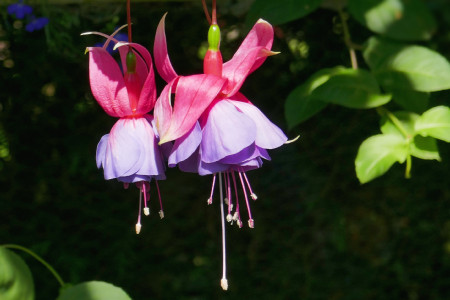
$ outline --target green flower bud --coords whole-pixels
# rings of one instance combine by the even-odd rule
[[[130,50],[129,50],[126,56],[126,60],[127,72],[130,73],[135,73],[136,71],[136,57],[134,53]]]
[[[211,25],[208,32],[208,36],[209,50],[218,51],[220,46],[220,29],[218,25],[216,24],[212,24],[214,25]]]

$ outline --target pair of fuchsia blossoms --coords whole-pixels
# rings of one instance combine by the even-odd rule
[[[178,166],[182,171],[195,172],[201,175],[214,174],[213,187],[217,173],[222,172],[224,176],[228,206],[227,220],[242,226],[236,190],[235,212],[231,198],[231,186],[237,189],[236,181],[240,180],[248,211],[250,228],[254,225],[251,215],[246,190],[256,199],[244,172],[262,166],[262,159],[270,160],[267,150],[279,147],[287,141],[285,134],[265,117],[265,115],[238,91],[248,75],[258,68],[272,52],[273,28],[267,21],[258,20],[232,58],[224,64],[219,50],[220,34],[218,26],[213,24],[208,35],[209,48],[204,61],[204,74],[180,76],[174,71],[168,56],[163,17],[157,29],[154,47],[155,64],[159,74],[167,83],[160,96],[156,98],[155,78],[150,53],[140,44],[118,42],[111,35],[103,47],[89,47],[89,74],[91,89],[95,98],[108,115],[119,118],[109,134],[103,136],[98,144],[96,157],[98,168],[103,167],[105,179],[117,179],[125,184],[136,183],[144,197],[144,213],[148,214],[147,201],[150,181],[165,179],[165,159],[170,167]],[[122,68],[105,49],[110,41],[115,42],[120,54]],[[140,231],[140,216],[135,230]],[[154,108],[154,117],[148,113]],[[212,201],[212,192],[208,204]]]

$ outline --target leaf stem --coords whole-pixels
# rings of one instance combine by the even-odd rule
[[[13,244],[8,244],[4,245],[0,245],[3,247],[13,249],[20,250],[27,253],[44,265],[54,276],[61,286],[62,287],[66,286],[65,285],[64,281],[62,279],[52,266],[49,264],[43,259],[31,250],[22,246]]]
[[[350,33],[347,22],[347,18],[345,14],[342,10],[343,9],[339,9],[338,11],[342,24],[344,37],[344,41],[349,51],[351,62],[352,68],[354,69],[358,69],[358,64],[355,50],[356,48],[351,39]]]
[[[377,112],[381,115],[383,115],[385,114],[389,119],[396,127],[408,141],[412,138],[411,137],[407,132],[401,122],[395,115],[385,108],[383,107],[378,107],[376,108]]]
[[[409,179],[410,177],[411,179],[411,174],[412,162],[411,155],[408,155],[406,159],[406,165],[405,174],[405,178]]]

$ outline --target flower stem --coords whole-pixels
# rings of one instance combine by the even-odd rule
[[[7,245],[2,245],[2,247],[19,250],[23,251],[30,255],[44,265],[54,276],[61,286],[61,287],[66,286],[64,282],[57,272],[56,272],[54,268],[43,259],[35,253],[29,249],[19,245],[11,244],[5,244]]]
[[[217,25],[216,9],[216,0],[212,0],[212,11],[211,24],[215,24]]]
[[[203,7],[205,15],[209,24],[211,24],[211,18],[209,14],[209,13],[205,0],[202,0]]]
[[[132,38],[131,21],[131,0],[127,0],[127,14],[128,32],[128,42],[130,43],[132,42]]]
[[[344,41],[349,51],[351,62],[352,68],[354,69],[358,69],[358,65],[357,60],[355,49],[355,45],[352,43],[350,33],[347,22],[347,18],[343,11],[340,8],[338,11],[342,24],[344,37]]]

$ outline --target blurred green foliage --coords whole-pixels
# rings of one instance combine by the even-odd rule
[[[76,283],[91,280],[102,280],[121,287],[134,299],[448,299],[450,281],[450,179],[448,175],[450,151],[449,145],[438,141],[442,162],[417,160],[410,180],[403,179],[403,169],[397,165],[383,177],[361,187],[354,175],[354,161],[358,146],[367,136],[378,132],[378,117],[375,112],[369,113],[328,105],[320,114],[287,133],[293,137],[300,133],[301,140],[271,152],[272,160],[261,169],[247,173],[259,198],[252,206],[255,219],[255,229],[227,227],[228,250],[229,292],[223,292],[219,287],[221,262],[220,227],[218,200],[211,206],[206,205],[211,179],[169,168],[166,181],[160,182],[166,217],[161,221],[157,215],[158,203],[151,202],[152,216],[144,219],[142,232],[138,237],[133,230],[137,214],[138,189],[124,190],[117,181],[104,181],[102,171],[95,167],[95,150],[100,137],[109,131],[115,120],[102,111],[90,94],[87,72],[88,62],[83,49],[103,40],[94,36],[80,37],[80,32],[93,30],[111,33],[116,26],[125,23],[125,4],[118,2],[56,5],[44,3],[34,7],[51,20],[45,31],[27,33],[20,22],[5,14],[5,6],[1,6],[0,51],[0,243],[13,243],[29,247],[52,264],[66,282]],[[243,92],[271,119],[285,129],[284,101],[291,90],[321,68],[350,64],[335,11],[317,10],[305,18],[276,27],[275,49],[282,53],[271,58],[243,84]],[[182,3],[136,3],[132,7],[134,40],[151,49],[156,26],[164,12],[169,11],[166,21],[169,49],[175,69],[181,74],[201,73],[202,62],[197,55],[205,41],[208,27],[199,1]],[[245,35],[246,1],[228,0],[219,3],[219,20],[223,32],[222,51],[225,60],[229,59]],[[450,13],[448,2],[444,0],[431,0],[426,2],[437,20],[436,37],[426,43],[427,47],[438,49],[443,56],[450,58]],[[42,265],[23,255],[34,276],[37,300],[56,299],[59,285]],[[355,42],[363,42],[367,35],[360,25],[349,21]],[[430,107],[448,103],[449,92],[432,93]],[[159,78],[157,84],[160,92],[163,82]]]

